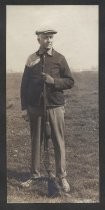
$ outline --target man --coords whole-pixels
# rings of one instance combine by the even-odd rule
[[[64,129],[64,99],[63,90],[69,89],[73,87],[74,83],[69,67],[65,59],[65,57],[53,49],[53,38],[57,31],[47,28],[49,29],[43,29],[36,31],[37,39],[40,45],[40,49],[31,55],[30,55],[27,61],[22,79],[21,88],[21,101],[23,113],[23,117],[26,118],[29,114],[32,145],[32,152],[31,171],[32,177],[36,178],[40,176],[40,158],[41,126],[41,122],[43,115],[43,84],[46,83],[46,103],[47,111],[49,118],[51,129],[51,137],[54,147],[55,158],[56,172],[56,176],[59,180],[59,182],[65,192],[69,192],[70,188],[69,184],[66,179],[65,153]],[[42,67],[44,64],[44,74],[42,71]]]

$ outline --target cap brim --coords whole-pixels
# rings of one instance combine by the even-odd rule
[[[37,34],[35,35],[43,34],[47,34],[51,33],[52,34],[56,34],[58,32],[54,30],[47,30],[45,31],[38,31],[34,32]]]

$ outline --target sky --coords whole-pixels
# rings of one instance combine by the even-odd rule
[[[37,40],[37,36],[35,35],[35,31],[42,27],[47,26],[54,29],[59,32],[54,36],[54,49],[64,55],[72,71],[76,71],[89,70],[94,69],[92,70],[97,70],[98,66],[98,27],[99,29],[98,20],[98,5],[24,5],[7,5],[6,8],[6,66],[7,72],[23,72],[26,61],[29,55],[35,52],[39,47]]]

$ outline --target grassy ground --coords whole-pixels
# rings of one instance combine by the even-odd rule
[[[7,196],[7,202],[10,203],[77,203],[82,203],[99,202],[99,150],[98,127],[98,77],[97,73],[93,72],[83,72],[79,73],[74,73],[75,85],[73,89],[65,92],[66,102],[65,110],[66,108],[65,118],[66,128],[65,133],[67,168],[68,175],[67,177],[69,182],[71,186],[71,191],[69,195],[63,195],[62,197],[52,198],[48,198],[47,193],[47,182],[37,182],[32,186],[27,189],[20,187],[20,183],[24,177],[29,177],[30,167],[30,158],[31,154],[30,145],[30,137],[29,124],[21,118],[20,93],[21,74],[8,74],[7,77]],[[53,147],[51,143],[50,150],[52,167],[54,170],[54,160]],[[43,164],[43,153],[42,151],[41,169],[42,173],[46,173]]]

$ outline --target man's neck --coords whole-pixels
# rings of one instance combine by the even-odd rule
[[[39,50],[39,54],[49,53],[47,54],[52,55],[52,48],[48,49],[40,47]]]

